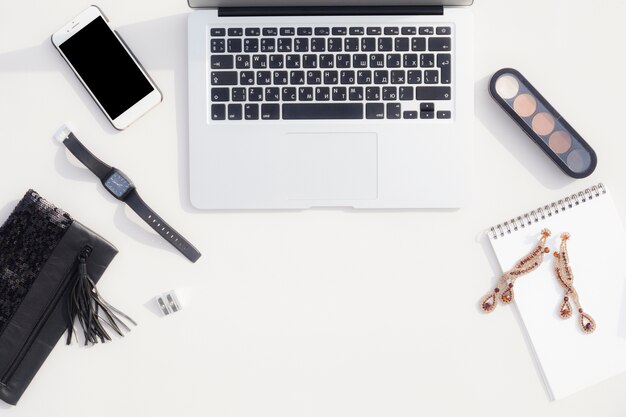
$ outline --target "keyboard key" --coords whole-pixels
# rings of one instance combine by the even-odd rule
[[[382,103],[367,103],[366,106],[366,118],[369,119],[383,119],[384,117],[384,104]]]
[[[311,41],[310,48],[311,52],[324,52],[326,48],[325,49],[326,43],[326,39],[324,38],[312,38]]]
[[[256,102],[263,101],[263,88],[259,87],[250,87],[248,91],[248,101]]]
[[[226,32],[224,28],[212,28],[210,31],[210,35],[213,36],[219,37],[220,35],[221,37],[225,36]]]
[[[295,39],[294,40],[294,49],[293,47],[294,52],[308,52],[309,50],[309,39],[307,38],[297,38]]]
[[[211,100],[214,102],[225,102],[229,101],[230,97],[230,93],[229,88],[211,88]]]
[[[314,32],[316,36],[326,36],[330,35],[330,28],[326,27],[317,27]]]
[[[338,71],[332,70],[327,70],[323,72],[324,81],[324,85],[325,84],[329,85],[338,84],[339,80],[339,75]]]
[[[265,101],[271,102],[272,101],[279,101],[280,99],[280,89],[276,87],[266,87],[265,90]]]
[[[427,102],[425,103],[420,103],[420,110],[421,112],[428,111],[434,111],[435,109],[435,104],[431,102]]]
[[[294,36],[295,34],[295,29],[291,27],[282,27],[284,28],[280,28],[280,35],[283,36]]]
[[[411,87],[400,87],[399,90],[399,99],[403,101],[412,101],[414,98],[414,89]]]
[[[317,68],[317,61],[318,55],[310,54],[304,54],[303,57],[302,64],[303,68]]]
[[[434,112],[432,111],[425,111],[427,112],[421,111],[420,114],[420,119],[434,119]]]
[[[376,51],[376,39],[374,38],[362,38],[361,41],[361,50],[365,52],[369,52]]]
[[[350,68],[351,64],[351,55],[347,54],[337,54],[336,57],[336,67],[339,68]]]
[[[228,31],[228,36],[243,36],[243,29],[241,28],[229,28]]]
[[[372,84],[372,71],[370,70],[361,70],[357,72],[357,83],[363,85],[367,85]]]
[[[320,56],[319,63],[319,67],[322,68],[333,68],[334,66],[334,55],[330,54],[323,54],[321,55]]]
[[[288,84],[288,72],[286,71],[274,71],[273,78],[274,85],[284,85]]]
[[[353,70],[343,70],[345,71],[341,71],[341,84],[347,85],[354,84],[356,76],[355,75],[355,71]]]
[[[437,111],[436,116],[437,114],[437,119],[450,119],[451,117],[451,111]]]
[[[302,101],[313,101],[314,97],[313,92],[313,88],[311,87],[300,87],[299,90],[299,100]]]
[[[368,56],[365,54],[354,54],[352,58],[353,58],[353,61],[352,66],[355,68],[366,68],[368,64]]]
[[[451,54],[437,54],[437,65],[440,69],[440,82],[443,84],[451,84]]]
[[[313,104],[283,104],[283,119],[288,120],[321,119],[363,119],[363,105],[359,103],[317,103]]]
[[[403,57],[403,66],[406,68],[414,68],[418,67],[418,54],[404,54]]]
[[[351,27],[349,30],[349,34],[352,35],[364,35],[365,33],[365,31],[363,27]]]
[[[383,87],[382,90],[382,98],[384,101],[397,100],[397,88],[395,87]]]
[[[291,71],[290,74],[290,84],[295,85],[301,85],[305,84],[305,72],[303,71]]]
[[[237,71],[212,71],[211,74],[211,85],[238,85],[238,75]]]
[[[395,50],[398,51],[409,51],[409,38],[405,37],[400,37],[395,39]]]
[[[449,27],[437,27],[436,30],[436,34],[439,35],[450,35],[451,33],[451,28]]]
[[[330,92],[330,88],[328,87],[316,87],[315,92],[315,97],[317,101],[329,101],[331,97]]]
[[[418,112],[416,111],[404,111],[403,114],[403,118],[406,119],[417,119],[418,115]]]
[[[244,116],[245,120],[258,120],[259,118],[259,105],[257,104],[245,104],[244,107]]]
[[[328,51],[333,52],[341,52],[342,50],[342,42],[341,38],[328,38]]]
[[[347,28],[345,27],[333,27],[332,30],[332,35],[339,36],[347,35]]]
[[[413,37],[415,38],[411,38],[411,50],[414,51],[425,51],[426,49],[426,38],[418,37]]]
[[[242,52],[242,40],[238,38],[234,38],[233,40],[232,38],[227,40],[227,48],[228,52],[233,53]]]
[[[368,27],[367,30],[367,35],[381,35],[382,33],[382,31],[380,27]]]
[[[422,71],[420,70],[409,70],[407,76],[407,80],[408,84],[421,84],[422,82]]]
[[[266,120],[275,120],[279,119],[280,115],[280,105],[278,104],[262,104],[261,107],[261,119]]]
[[[291,52],[292,50],[292,39],[290,38],[279,38],[278,41],[277,51],[280,52]]]
[[[258,71],[257,74],[257,80],[256,84],[261,85],[270,85],[272,82],[272,75],[271,71]]]
[[[399,28],[397,27],[385,27],[384,30],[384,34],[387,35],[398,35],[399,33]]]
[[[211,39],[211,52],[214,53],[220,53],[225,52],[225,40],[223,39]]]
[[[273,27],[269,27],[267,28],[263,28],[263,36],[276,36],[278,35],[278,31],[277,28]]]
[[[211,107],[211,116],[212,120],[225,120],[226,114],[226,106],[223,104],[213,104]]]
[[[286,56],[285,67],[288,68],[300,68],[301,64],[301,55],[295,54],[290,54]]]
[[[239,84],[242,85],[253,85],[255,81],[255,73],[252,71],[241,71],[239,75]]]
[[[297,91],[296,87],[283,87],[282,90],[282,100],[285,101],[296,101],[297,99]]]
[[[236,55],[235,60],[236,68],[239,69],[247,69],[251,67],[251,60],[250,55]]]
[[[373,68],[384,68],[385,64],[385,56],[382,54],[370,54],[370,67]]]
[[[211,69],[232,69],[234,64],[234,60],[232,55],[211,55]]]
[[[451,51],[451,38],[447,37],[433,37],[428,39],[428,47],[429,51]]]
[[[282,68],[283,68],[284,64],[284,57],[283,55],[273,54],[275,55],[270,55],[269,63],[269,67],[273,69]]]
[[[404,70],[395,70],[391,71],[391,83],[394,84],[405,84],[406,82],[406,74]]]
[[[228,115],[227,113],[228,120],[241,120],[242,118],[242,105],[240,104],[229,104],[227,108],[228,108]]]
[[[364,91],[363,87],[350,87],[349,90],[349,100],[352,101],[362,101],[364,98]],[[335,100],[334,96],[333,95],[333,100]]]
[[[261,46],[260,48],[261,52],[265,52],[267,53],[271,52],[275,52],[276,48],[276,39],[272,38],[265,38],[261,39]]]
[[[374,84],[385,84],[389,83],[389,72],[386,70],[377,70],[375,71],[374,72]]]
[[[260,36],[260,29],[258,28],[246,28],[245,31],[245,35],[248,36]]]
[[[433,35],[434,33],[434,28],[432,27],[420,27],[419,30],[419,34],[422,35]]]
[[[402,62],[402,58],[400,54],[387,54],[386,60],[387,62],[387,67],[390,68],[397,68],[401,67]]]
[[[307,83],[310,85],[317,85],[322,83],[322,76],[321,71],[307,71]]]
[[[244,41],[244,52],[258,52],[259,48],[259,39],[255,38],[246,38]]]
[[[359,51],[359,43],[360,43],[358,38],[345,38],[344,41],[344,50],[350,52],[354,52]]]
[[[414,27],[403,27],[401,30],[401,34],[404,35],[416,35],[417,33],[417,29]]]
[[[232,101],[237,102],[246,101],[246,88],[241,87],[237,87],[232,89]]]
[[[393,49],[393,38],[384,38],[384,37],[378,39],[378,51],[392,51]]]
[[[434,86],[422,87],[416,87],[416,100],[451,100],[451,87]]]
[[[386,107],[387,117],[389,119],[400,119],[402,115],[401,107],[401,103],[387,103]]]
[[[366,87],[366,100],[369,101],[379,101],[380,99],[380,87]]]
[[[253,55],[252,58],[252,67],[256,69],[262,69],[267,68],[267,55]]]
[[[344,101],[348,98],[346,96],[347,92],[347,88],[345,87],[333,87],[332,90],[332,100],[335,101]]]
[[[435,61],[434,54],[421,54],[420,57],[420,66],[423,68],[429,68],[434,67]]]
[[[437,70],[428,70],[424,71],[424,83],[427,84],[438,84],[439,82],[439,74]]]
[[[302,27],[297,29],[297,34],[300,36],[311,36],[313,32],[311,27]]]

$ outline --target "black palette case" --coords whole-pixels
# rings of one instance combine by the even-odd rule
[[[95,285],[117,253],[117,249],[104,239],[75,220],[68,214],[50,204],[33,190],[29,190],[0,229],[0,399],[10,404],[15,405],[65,331],[71,329],[76,310],[76,291],[83,291],[81,278]],[[95,292],[91,286],[88,291]],[[89,320],[89,326],[95,325]]]

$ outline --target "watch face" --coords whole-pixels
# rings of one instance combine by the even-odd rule
[[[115,196],[119,198],[123,197],[131,188],[131,183],[117,171],[114,171],[109,177],[104,184],[109,191]]]

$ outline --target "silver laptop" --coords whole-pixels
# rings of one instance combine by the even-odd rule
[[[392,208],[453,208],[463,206],[469,199],[471,186],[473,119],[473,31],[469,0],[189,0],[190,7],[198,9],[189,15],[188,30],[190,141],[190,192],[192,204],[199,209],[296,209],[317,207]]]

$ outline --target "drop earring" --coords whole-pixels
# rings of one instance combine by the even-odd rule
[[[541,237],[537,246],[528,254],[523,258],[510,270],[504,273],[500,278],[497,285],[492,292],[488,293],[480,302],[480,307],[484,312],[489,313],[496,309],[498,298],[505,304],[511,303],[514,299],[514,294],[513,287],[516,279],[533,271],[539,267],[543,261],[544,254],[549,253],[550,249],[545,246],[546,241],[551,233],[548,229],[541,230]]]
[[[573,312],[572,306],[569,300],[573,301],[579,313],[579,324],[583,332],[590,334],[594,332],[596,328],[596,324],[594,320],[591,316],[584,312],[580,304],[579,298],[578,294],[573,285],[573,274],[569,262],[569,257],[567,249],[567,242],[570,237],[569,233],[563,233],[561,236],[561,242],[559,250],[554,252],[555,260],[555,273],[558,281],[564,289],[564,297],[559,309],[559,316],[563,319],[567,319],[571,317]]]

